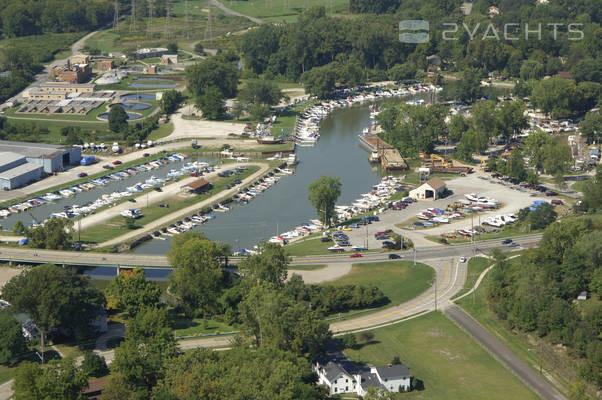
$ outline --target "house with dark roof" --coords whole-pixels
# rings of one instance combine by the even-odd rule
[[[381,390],[386,390],[390,392],[402,392],[410,390],[411,381],[411,377],[408,366],[402,364],[390,365],[379,367],[371,367],[359,365],[348,360],[342,352],[335,352],[322,359],[315,362],[312,367],[318,376],[318,384],[323,385],[327,387],[330,395],[345,393],[353,393],[363,397],[371,386]]]

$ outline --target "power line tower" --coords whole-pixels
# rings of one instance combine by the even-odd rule
[[[131,17],[130,32],[135,31],[136,29],[136,0],[131,0]]]
[[[204,41],[206,41],[212,39],[213,35],[212,20],[211,10],[212,9],[209,8],[202,10],[208,13],[208,21],[205,32],[204,37]]]
[[[116,29],[118,24],[119,16],[119,1],[117,0],[115,0],[114,5],[114,14],[113,25],[113,29]]]
[[[170,24],[171,20],[170,15],[171,17],[171,0],[168,0],[166,7],[166,37],[169,41],[171,34],[171,28]]]
[[[148,22],[149,28],[152,28],[153,9],[153,0],[148,0],[149,10],[149,24]]]

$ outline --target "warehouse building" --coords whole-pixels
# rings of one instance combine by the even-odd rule
[[[0,189],[9,190],[24,186],[30,183],[41,179],[44,174],[44,170],[42,166],[28,162],[25,156],[10,152],[0,152]]]
[[[409,194],[410,197],[419,200],[436,200],[442,197],[446,190],[446,184],[440,177],[435,177],[430,179],[422,185],[417,188],[410,191]]]
[[[6,152],[15,154],[24,157],[28,163],[34,164],[43,167],[43,171],[47,173],[51,173],[63,171],[73,165],[79,165],[81,158],[81,148],[77,147],[61,146],[47,144],[23,142],[0,141],[0,152]]]

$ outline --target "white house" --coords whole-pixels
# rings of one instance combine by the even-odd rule
[[[385,388],[387,390],[391,392],[407,391],[410,389],[411,379],[409,369],[406,365],[400,364],[393,365],[389,365],[380,367],[371,367],[371,373],[375,375],[379,381]]]
[[[386,390],[390,392],[398,392],[409,391],[411,386],[411,377],[408,366],[402,364],[377,367],[371,367],[361,366],[353,363],[348,360],[343,353],[330,354],[328,361],[319,361],[314,363],[313,368],[318,376],[318,384],[323,385],[327,387],[330,395],[350,393],[356,394],[363,397],[371,386],[381,390]]]
[[[323,366],[317,363],[314,369],[318,375],[318,384],[327,386],[329,389],[329,394],[352,393],[356,393],[356,382],[352,374],[347,371],[341,364],[330,361],[325,365]]]
[[[430,179],[422,185],[417,188],[410,191],[409,196],[415,199],[420,200],[424,200],[429,199],[436,200],[442,196],[446,189],[446,184],[440,177],[435,177]]]

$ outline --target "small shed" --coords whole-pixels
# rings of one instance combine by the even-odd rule
[[[577,300],[583,301],[587,300],[588,293],[586,292],[588,291],[583,291],[578,295]]]
[[[198,194],[206,191],[211,189],[212,187],[211,183],[206,180],[207,179],[201,178],[181,187],[181,191],[187,193],[191,193]]]
[[[440,177],[435,177],[430,179],[422,185],[415,189],[409,192],[409,196],[416,199],[421,200],[428,200],[426,199],[436,200],[442,196],[446,189],[446,184]]]

